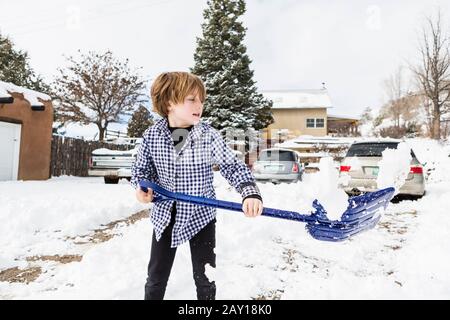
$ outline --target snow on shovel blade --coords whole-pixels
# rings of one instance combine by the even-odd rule
[[[340,220],[328,220],[324,207],[316,200],[312,203],[315,211],[309,215],[304,215],[297,212],[282,210],[271,208],[264,208],[262,215],[282,219],[298,221],[307,223],[306,228],[315,239],[327,241],[341,241],[363,231],[375,227],[381,216],[380,209],[384,209],[392,198],[395,190],[394,188],[388,188],[354,197],[348,199],[349,204],[347,209],[343,214]],[[146,181],[141,181],[140,184],[141,189],[146,192],[149,187],[156,193],[154,198],[154,202],[158,202],[172,200],[190,203],[198,205],[223,209],[233,211],[242,212],[242,204],[220,200],[188,195],[169,191],[152,182]]]
[[[326,216],[326,210],[315,200],[313,204],[315,211],[312,215],[317,217],[316,222],[310,222],[305,226],[313,237],[319,240],[332,241],[341,241],[361,232],[374,227],[378,222],[381,217],[381,213],[387,206],[394,195],[395,188],[387,188],[374,192],[367,193],[359,196],[349,198],[349,204],[346,210],[342,215],[340,220],[329,220]]]

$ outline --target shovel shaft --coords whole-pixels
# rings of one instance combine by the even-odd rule
[[[147,181],[141,181],[140,186],[143,191],[147,192],[148,188],[152,189],[157,194],[154,198],[154,202],[173,200],[209,207],[239,212],[243,212],[242,205],[243,204],[234,202],[189,195],[181,193],[173,192],[167,190],[154,183]],[[313,222],[318,221],[316,217],[309,215],[303,215],[297,212],[264,207],[261,215],[277,218],[302,222]]]
[[[365,230],[371,229],[376,225],[380,218],[380,210],[386,207],[394,195],[395,188],[387,188],[378,191],[355,197],[349,199],[349,205],[346,211],[342,215],[340,220],[329,220],[326,215],[326,211],[317,200],[313,201],[313,206],[315,210],[311,215],[304,215],[297,212],[282,210],[271,208],[263,208],[262,215],[270,217],[303,222],[306,222],[306,228],[311,235],[316,239],[326,241],[342,241]],[[140,186],[143,191],[147,192],[150,187],[155,193],[154,202],[169,201],[179,201],[204,206],[239,212],[242,212],[242,204],[238,203],[190,195],[169,191],[152,182],[146,181],[141,181]]]

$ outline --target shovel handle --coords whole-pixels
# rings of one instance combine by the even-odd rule
[[[154,183],[149,181],[140,181],[140,188],[146,193],[150,187],[156,194],[153,201],[154,203],[163,201],[174,200],[204,206],[239,212],[243,212],[241,203],[233,202],[190,195],[169,191]],[[318,218],[311,215],[303,215],[296,212],[264,207],[263,210],[262,215],[271,217],[304,222],[316,222]]]

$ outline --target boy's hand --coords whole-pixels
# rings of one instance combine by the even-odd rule
[[[139,186],[136,190],[136,197],[139,202],[144,203],[148,203],[152,202],[153,198],[153,190],[149,188],[147,192],[142,191],[140,187]]]
[[[244,200],[242,208],[245,215],[245,216],[250,217],[255,217],[261,215],[261,214],[263,210],[263,205],[261,200],[254,198],[248,198]]]

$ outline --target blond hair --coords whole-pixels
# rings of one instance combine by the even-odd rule
[[[155,80],[151,88],[151,97],[154,111],[164,117],[168,117],[168,108],[170,104],[176,104],[183,103],[186,97],[191,94],[197,94],[202,102],[203,103],[206,97],[206,89],[201,79],[197,76],[191,73],[185,72],[166,72],[159,75]]]

